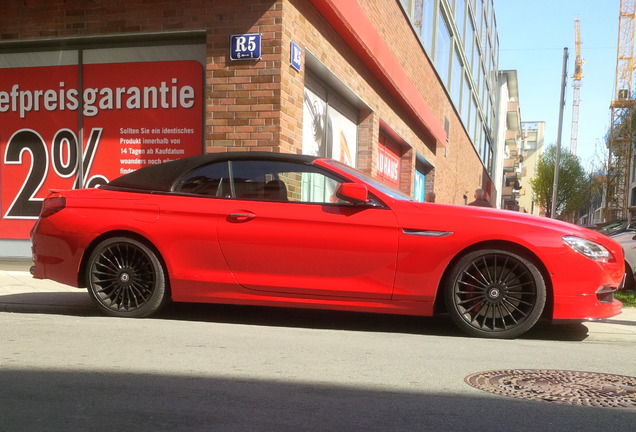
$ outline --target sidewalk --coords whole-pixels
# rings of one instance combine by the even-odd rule
[[[34,279],[29,271],[32,262],[10,261],[0,261],[0,312],[45,313],[81,314],[85,313],[92,314],[93,306],[86,290],[74,288],[51,281]]]
[[[37,313],[51,313],[87,315],[94,315],[99,313],[94,307],[86,290],[74,288],[51,281],[34,279],[29,272],[31,262],[0,261],[0,312]],[[636,342],[636,308],[624,308],[620,315],[608,319],[582,323],[588,330],[586,341]],[[554,331],[558,333],[560,326],[554,326]]]

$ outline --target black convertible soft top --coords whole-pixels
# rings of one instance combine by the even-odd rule
[[[102,186],[103,189],[127,189],[162,192],[170,192],[174,184],[185,174],[199,167],[210,163],[235,160],[265,160],[290,162],[310,164],[319,157],[312,156],[267,152],[226,152],[222,153],[214,153],[192,156],[156,165],[146,166],[117,178]]]

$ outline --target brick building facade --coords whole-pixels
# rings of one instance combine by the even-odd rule
[[[0,65],[5,71],[22,67],[20,55],[71,49],[81,54],[96,47],[122,51],[130,62],[147,61],[143,56],[169,48],[169,54],[161,53],[159,59],[180,60],[181,46],[187,46],[201,65],[203,80],[201,152],[260,150],[297,153],[307,152],[308,120],[308,98],[313,98],[334,118],[313,120],[314,138],[321,120],[324,130],[335,129],[335,122],[341,121],[341,142],[330,142],[326,155],[338,158],[351,149],[355,154],[348,156],[356,167],[375,176],[384,177],[405,192],[423,198],[422,190],[435,192],[439,203],[464,204],[463,195],[479,186],[492,191],[492,183],[447,93],[398,0],[189,0],[173,1],[151,0],[6,0],[0,18]],[[230,61],[230,35],[261,34],[261,58]],[[290,65],[292,43],[301,48],[302,61],[299,71]],[[10,89],[0,84],[0,122],[2,118],[2,91],[10,103]],[[10,130],[0,133],[0,149],[6,151],[6,136]],[[340,153],[328,154],[338,146]],[[113,62],[121,61],[118,53]]]

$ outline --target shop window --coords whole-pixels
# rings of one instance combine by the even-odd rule
[[[429,181],[429,176],[432,176],[433,166],[421,155],[417,153],[416,160],[416,168],[414,182],[414,189],[413,198],[417,201],[422,202],[426,200],[426,194],[429,192],[433,192],[432,186],[427,187],[427,183],[432,185],[432,181]]]
[[[303,131],[302,154],[332,158],[353,167],[357,165],[358,115],[357,110],[343,100],[336,92],[309,73],[306,77],[304,93]]]
[[[384,133],[380,132],[378,147],[378,165],[377,176],[380,181],[397,189],[399,189],[401,166],[401,151],[397,143]]]
[[[96,187],[138,168],[201,153],[204,145],[204,95],[205,32],[195,32],[171,37],[138,36],[120,36],[41,41],[6,46],[0,57],[0,99],[7,101],[0,113],[0,154],[5,155],[0,165],[0,201],[3,205],[0,221],[0,250],[5,246],[4,240],[27,240],[34,220],[38,217],[43,200],[51,189],[67,189]],[[28,152],[30,158],[21,157]]]

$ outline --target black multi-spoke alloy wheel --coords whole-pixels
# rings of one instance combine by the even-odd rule
[[[87,284],[89,293],[95,304],[108,315],[126,317],[146,317],[157,311],[168,301],[169,297],[167,293],[165,272],[156,254],[147,246],[136,240],[123,237],[113,237],[105,240],[98,244],[89,257],[87,268]]]
[[[532,262],[520,255],[508,251],[492,249],[485,249],[472,252],[461,258],[452,268],[445,290],[445,300],[448,311],[455,324],[466,333],[473,336],[493,338],[515,338],[530,329],[540,318],[546,302],[546,286],[542,274]]]

